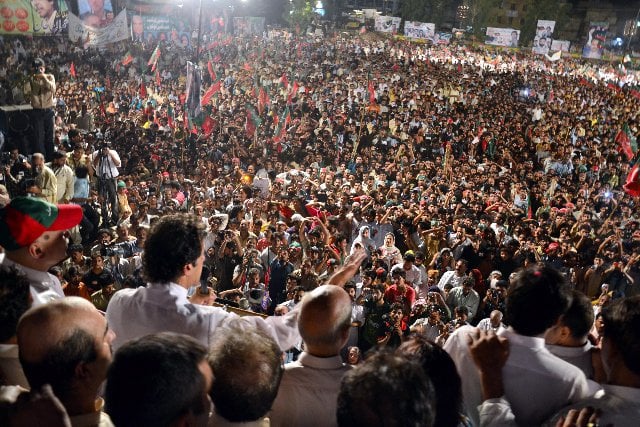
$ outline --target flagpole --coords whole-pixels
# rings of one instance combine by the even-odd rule
[[[199,61],[200,50],[202,34],[201,35],[202,23],[202,0],[199,0],[199,6],[198,29],[197,44],[194,63],[197,65]]]

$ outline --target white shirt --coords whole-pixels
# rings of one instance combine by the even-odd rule
[[[519,426],[539,425],[562,407],[590,396],[592,392],[586,377],[581,370],[551,354],[545,347],[544,338],[519,335],[510,328],[500,334],[509,340],[509,355],[503,370],[505,397],[510,404]],[[480,424],[478,406],[483,402],[478,372],[468,350],[468,337],[477,330],[470,326],[463,326],[452,333],[443,348],[448,352],[456,365],[462,381],[463,399],[467,414],[476,425]]]
[[[0,266],[5,268],[12,266],[25,275],[30,284],[30,291],[33,302],[32,306],[43,304],[55,299],[62,298],[65,296],[58,278],[51,274],[45,271],[41,271],[23,266],[7,258],[4,254],[0,254]]]
[[[284,426],[303,426],[308,427],[317,426],[328,427],[337,425],[336,411],[337,407],[337,398],[342,378],[353,367],[343,363],[339,355],[322,359],[303,351],[297,361],[286,364],[280,387],[270,415],[271,424],[275,427]]]
[[[96,176],[100,178],[116,178],[119,174],[118,168],[121,164],[120,158],[117,152],[114,150],[109,149],[109,154],[103,159],[99,159],[95,167],[96,171]],[[91,157],[92,161],[97,158],[101,157],[101,150],[99,151],[94,151]]]
[[[489,318],[485,318],[481,320],[480,320],[477,326],[478,329],[489,332],[489,331],[493,331],[494,333],[498,334],[505,330],[505,325],[501,322],[498,328],[494,328],[491,323],[491,319]]]
[[[594,347],[588,340],[583,346],[577,347],[570,347],[546,344],[546,347],[551,353],[565,361],[577,367],[583,371],[588,379],[592,379],[594,375],[592,361],[592,350]]]
[[[130,340],[150,334],[164,331],[187,334],[199,341],[208,348],[218,328],[232,325],[240,327],[252,326],[273,337],[282,350],[286,350],[300,340],[297,328],[297,311],[293,311],[284,316],[263,318],[258,316],[240,317],[221,308],[192,304],[187,298],[187,289],[175,283],[167,284],[149,284],[145,287],[134,289],[124,289],[115,293],[108,306],[106,314],[107,321],[116,335],[113,345],[114,351]]]
[[[57,199],[58,203],[62,203],[63,199],[69,201],[73,198],[74,194],[74,187],[75,175],[73,170],[66,164],[61,167],[50,167],[54,173],[56,177],[57,181]]]

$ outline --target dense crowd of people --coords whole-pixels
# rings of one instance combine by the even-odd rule
[[[555,61],[528,53],[461,45],[432,46],[370,35],[297,36],[281,31],[250,39],[208,34],[201,53],[173,44],[122,43],[103,50],[82,50],[59,38],[1,40],[0,104],[29,104],[27,77],[42,61],[56,81],[54,139],[40,147],[7,132],[2,174],[7,191],[2,197],[3,282],[26,281],[34,306],[17,322],[30,305],[21,300],[2,338],[15,364],[1,362],[4,383],[40,388],[48,365],[36,366],[44,351],[33,343],[45,322],[52,347],[69,338],[54,320],[87,317],[89,335],[102,329],[101,343],[117,351],[106,388],[106,409],[116,425],[157,425],[158,420],[176,420],[173,405],[153,418],[126,402],[160,387],[152,375],[176,368],[151,359],[134,391],[128,380],[151,352],[164,352],[178,364],[193,363],[190,383],[181,383],[191,417],[209,414],[208,401],[190,393],[195,382],[210,394],[216,425],[270,418],[272,425],[379,425],[392,414],[415,425],[539,425],[569,404],[591,397],[604,382],[634,391],[604,390],[608,399],[623,399],[624,407],[606,406],[616,415],[639,417],[638,382],[621,382],[610,373],[638,378],[638,328],[628,336],[610,330],[622,318],[637,325],[640,270],[640,221],[636,201],[640,188],[635,168],[640,102],[636,73],[629,67],[570,59]],[[101,349],[81,406],[65,381],[51,387],[72,419],[93,404],[112,358]],[[253,399],[221,370],[238,376],[248,389],[254,377],[261,405],[251,419],[242,419],[238,398]],[[385,393],[399,413],[375,400],[375,394],[412,386],[424,401],[412,408]],[[187,95],[187,61],[198,57],[205,101]],[[246,353],[253,342],[256,366],[272,363],[274,372],[244,369],[235,362]],[[627,370],[608,369],[612,348],[621,353]],[[59,241],[72,240],[67,252],[42,239],[49,232]],[[26,295],[7,292],[0,303],[13,306]],[[537,369],[526,363],[539,348],[546,349]],[[23,372],[16,373],[16,328]],[[374,378],[382,368],[396,372],[387,378]],[[243,317],[213,307],[222,304]],[[633,425],[620,416],[614,425]],[[283,372],[276,359],[288,362]]]

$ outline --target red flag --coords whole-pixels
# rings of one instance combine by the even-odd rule
[[[289,94],[287,99],[287,103],[290,104],[292,100],[293,97],[296,96],[299,88],[298,82],[296,81],[294,81],[293,86]]]
[[[243,69],[246,71],[251,71],[252,69],[249,63],[245,63],[243,66]]]
[[[376,101],[376,96],[374,86],[372,81],[369,81],[368,87],[369,95],[369,102],[371,103],[375,103]]]
[[[159,86],[161,85],[161,77],[159,71],[160,70],[156,70],[155,79],[156,84]]]
[[[283,87],[288,88],[289,86],[288,77],[287,79],[286,73],[283,73],[281,77],[280,82],[281,83]]]
[[[77,77],[76,70],[74,62],[72,62],[70,68],[70,75],[75,79]]]
[[[109,76],[107,76],[106,81],[106,88],[110,90],[111,90],[111,81]]]
[[[258,106],[257,104],[259,114],[262,115],[263,112],[266,106],[270,101],[269,97],[267,93],[263,87],[260,87],[258,97]]]
[[[217,77],[212,65],[211,61],[208,61],[207,66],[210,77],[212,81],[216,81],[217,79]]]
[[[640,196],[640,172],[639,165],[635,164],[627,176],[626,181],[623,187],[626,193],[634,197]]]
[[[618,152],[623,152],[626,156],[629,161],[633,158],[633,152],[631,146],[631,140],[629,134],[624,130],[626,129],[621,129],[617,134],[614,140],[618,145]]]
[[[143,81],[140,85],[139,94],[141,98],[146,99],[147,97],[147,92],[146,87]]]
[[[215,63],[216,63],[220,62],[221,58],[221,55],[217,55],[211,60]]]
[[[210,136],[213,131],[215,126],[215,122],[211,117],[210,115],[207,115],[202,124],[202,129],[204,132],[205,136]]]
[[[221,86],[221,82],[217,81],[206,91],[201,100],[201,105],[204,106],[208,104],[214,94],[220,90]]]

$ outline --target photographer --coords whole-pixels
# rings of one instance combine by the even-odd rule
[[[15,197],[21,194],[20,185],[24,176],[30,174],[31,166],[27,157],[19,153],[18,148],[12,148],[10,152],[2,152],[2,174],[4,174],[4,182],[11,197]]]
[[[121,161],[117,152],[110,148],[110,143],[105,141],[100,145],[100,149],[92,154],[93,163],[98,181],[98,190],[101,201],[102,210],[103,226],[114,225],[118,222],[119,217],[118,206],[118,199],[116,190],[117,178],[120,174],[118,169],[121,165]],[[111,216],[109,217],[109,210]]]
[[[25,85],[24,90],[25,96],[27,96],[33,109],[31,111],[32,122],[35,133],[35,140],[30,148],[30,152],[39,152],[45,154],[47,160],[51,160],[54,150],[54,113],[55,102],[56,82],[54,76],[50,74],[45,74],[45,62],[40,58],[35,58],[32,63],[32,74],[28,79]]]

